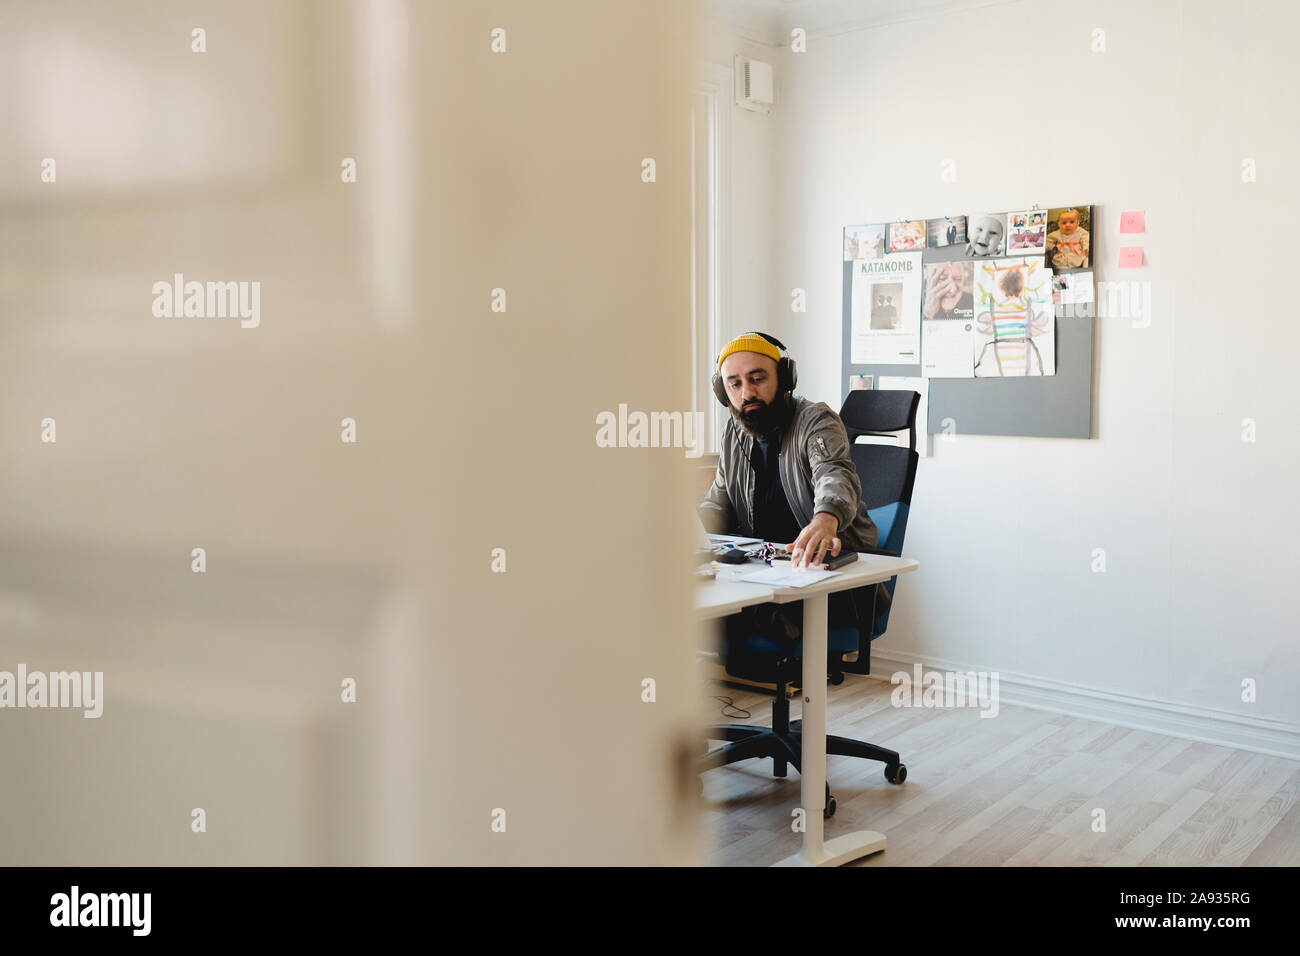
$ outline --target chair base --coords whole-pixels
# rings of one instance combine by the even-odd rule
[[[773,775],[782,779],[787,776],[786,764],[792,765],[799,772],[802,747],[801,720],[790,721],[788,732],[782,734],[773,729],[741,725],[714,725],[706,728],[706,739],[730,741],[727,745],[711,752],[699,760],[695,770],[699,773],[750,758],[771,758],[774,762]],[[826,751],[828,755],[850,756],[879,761],[890,767],[900,765],[900,755],[896,752],[871,743],[828,734]]]
[[[785,779],[789,765],[801,772],[802,737],[802,720],[789,720],[789,702],[785,694],[785,682],[778,682],[773,708],[773,724],[771,728],[734,724],[719,724],[708,727],[705,732],[706,740],[726,740],[726,745],[699,758],[696,764],[696,772],[700,773],[747,759],[766,758],[773,760],[773,776]],[[885,764],[885,777],[890,783],[901,784],[906,778],[906,767],[902,764],[898,753],[870,743],[828,734],[826,738],[826,751],[828,755],[848,756],[880,761]],[[828,818],[835,813],[835,802],[827,782],[824,812]],[[870,838],[864,845],[874,845]],[[867,849],[862,855],[876,851]]]

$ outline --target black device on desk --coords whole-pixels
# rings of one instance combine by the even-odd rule
[[[854,551],[842,551],[838,556],[828,556],[823,560],[823,565],[826,570],[833,570],[858,560],[858,552]]]
[[[722,563],[729,564],[741,564],[746,562],[749,558],[749,553],[739,548],[732,548],[715,555],[715,560]]]

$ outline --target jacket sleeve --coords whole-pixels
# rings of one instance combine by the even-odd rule
[[[861,490],[861,482],[851,456],[847,434],[838,416],[826,408],[815,422],[808,439],[807,451],[811,474],[815,513],[829,513],[837,519],[839,529],[844,529],[852,523],[857,514]]]
[[[725,447],[720,455],[714,479],[699,510],[701,520],[708,532],[716,534],[724,534],[736,528],[734,512],[727,489],[724,465],[727,457]]]

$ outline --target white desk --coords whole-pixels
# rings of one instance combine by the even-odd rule
[[[801,851],[776,865],[836,866],[885,849],[886,837],[877,831],[856,831],[824,842],[825,778],[826,774],[827,594],[885,581],[895,575],[913,571],[920,565],[916,560],[861,553],[858,561],[841,569],[838,575],[804,588],[776,588],[726,579],[734,573],[729,568],[712,581],[697,586],[695,606],[698,619],[722,618],[748,606],[770,602],[779,604],[803,601],[802,622],[803,657],[802,661],[801,796],[805,827]],[[766,567],[761,561],[736,567],[739,574]]]

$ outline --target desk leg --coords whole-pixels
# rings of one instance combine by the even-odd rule
[[[803,599],[803,624],[802,703],[801,799],[806,827],[800,852],[779,862],[777,866],[835,866],[884,850],[886,841],[883,834],[873,831],[857,831],[823,842],[826,771],[826,732],[827,595],[820,594]]]

